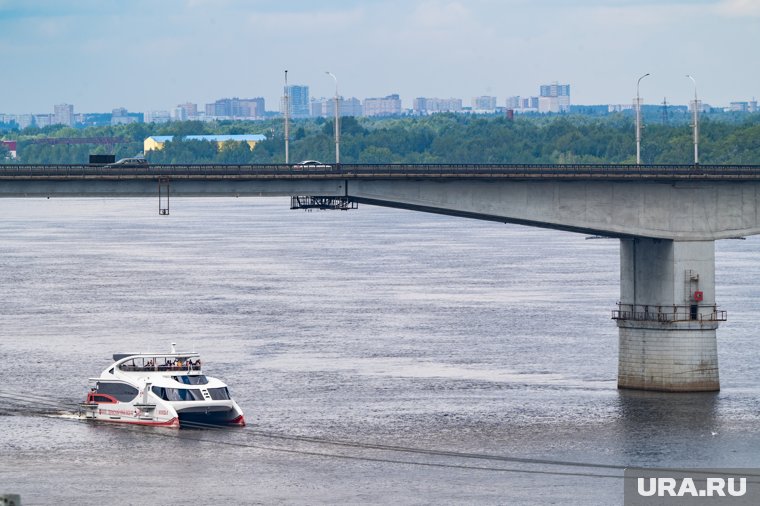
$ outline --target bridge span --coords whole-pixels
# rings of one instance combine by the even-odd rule
[[[460,165],[352,164],[303,166],[297,165],[156,165],[138,168],[79,165],[0,165],[0,197],[158,197],[161,190],[169,197],[272,196],[310,196],[494,221],[614,237],[621,241],[621,297],[612,315],[619,329],[619,388],[672,391],[710,391],[719,389],[716,330],[727,315],[715,303],[714,240],[760,234],[760,165]]]

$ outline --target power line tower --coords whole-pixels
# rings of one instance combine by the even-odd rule
[[[661,105],[662,105],[661,111],[662,119],[662,123],[664,124],[668,124],[669,120],[668,107],[668,105],[666,97],[665,97]]]

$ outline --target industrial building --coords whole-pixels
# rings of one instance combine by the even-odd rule
[[[17,156],[17,141],[13,140],[7,140],[9,141],[1,140],[0,145],[4,146],[8,151],[8,155],[11,159],[15,159]]]
[[[182,137],[183,140],[199,140],[212,142],[216,142],[219,148],[226,142],[230,141],[247,143],[252,151],[257,142],[266,140],[266,136],[259,134],[246,134],[242,135],[191,135]],[[146,152],[156,150],[162,150],[167,142],[172,142],[175,136],[152,136],[145,139],[143,151]]]

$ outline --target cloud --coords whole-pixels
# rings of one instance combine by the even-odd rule
[[[261,11],[246,14],[245,16],[251,28],[274,35],[292,38],[296,36],[315,39],[331,35],[337,30],[350,28],[364,21],[364,11],[360,6],[352,9],[340,10],[326,10],[302,12],[289,12],[277,11],[273,12]]]
[[[472,12],[459,2],[450,2],[429,0],[419,4],[415,9],[412,16],[415,24],[422,29],[453,29],[471,21],[472,17]]]
[[[360,98],[399,93],[407,106],[414,96],[469,97],[484,94],[500,96],[536,94],[538,84],[555,80],[572,83],[574,101],[592,103],[629,101],[631,81],[646,71],[654,75],[646,84],[648,96],[676,96],[684,89],[685,73],[695,73],[711,102],[757,95],[758,67],[746,64],[747,55],[735,48],[758,46],[760,0],[339,0],[274,2],[267,0],[131,0],[122,3],[97,0],[0,0],[0,49],[11,72],[0,73],[0,112],[44,110],[51,104],[75,99],[78,110],[107,110],[119,104],[135,110],[168,108],[187,99],[201,104],[223,96],[264,96],[274,109],[281,91],[283,69],[289,69],[292,83],[309,85],[313,96],[333,94],[333,82],[323,74],[330,69],[340,78],[341,93]],[[55,86],[50,85],[50,75],[58,76]]]
[[[729,17],[760,17],[760,2],[757,0],[721,0],[717,7],[718,12]]]

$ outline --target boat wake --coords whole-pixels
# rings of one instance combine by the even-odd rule
[[[68,417],[79,418],[79,412],[77,403],[40,395],[36,393],[31,399],[28,395],[23,396],[13,392],[0,390],[0,416],[39,416]]]

